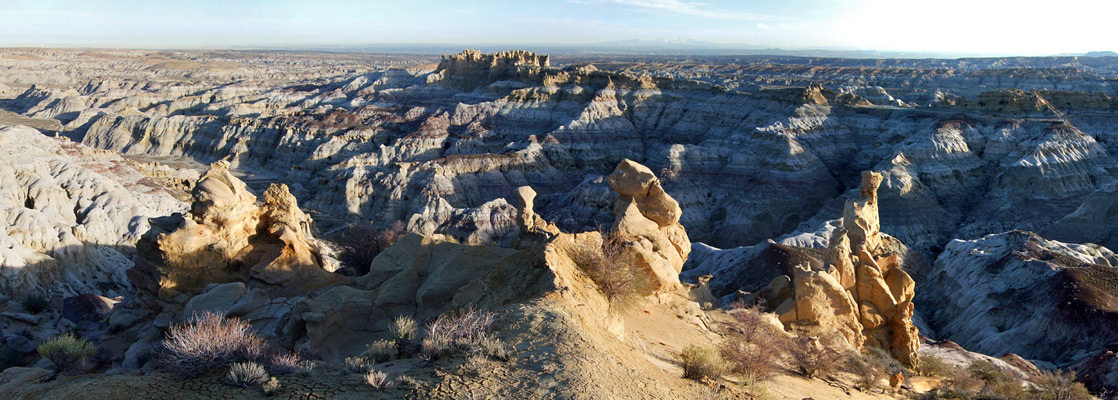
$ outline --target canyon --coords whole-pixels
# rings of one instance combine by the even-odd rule
[[[1118,389],[1115,321],[1118,214],[1113,210],[1118,182],[1118,59],[1076,57],[867,60],[756,56],[649,57],[466,51],[445,56],[262,52],[2,49],[0,58],[0,250],[0,294],[5,300],[0,340],[24,350],[77,322],[44,322],[17,301],[38,292],[58,300],[92,294],[113,305],[102,326],[78,323],[80,331],[109,332],[102,346],[117,353],[107,363],[118,368],[144,368],[165,329],[204,309],[247,320],[268,339],[339,363],[386,334],[390,317],[405,314],[424,320],[467,304],[513,309],[502,323],[543,362],[565,367],[553,377],[570,385],[540,398],[622,381],[635,398],[676,398],[694,388],[664,383],[667,372],[645,358],[668,358],[683,346],[671,339],[646,346],[640,313],[618,315],[578,272],[573,247],[608,242],[595,231],[620,231],[656,288],[652,309],[687,322],[678,334],[715,340],[713,309],[739,301],[767,306],[782,329],[802,335],[837,329],[854,349],[882,346],[907,365],[946,340],[1018,372],[1021,364],[1077,370],[1093,390]],[[371,262],[366,275],[346,276],[337,255],[336,236],[358,224],[386,229],[399,221],[409,233]],[[431,377],[433,397],[461,395],[458,381]],[[601,378],[588,372],[612,364],[607,354],[624,361]],[[494,395],[534,397],[512,389]],[[514,367],[504,377],[528,379]]]

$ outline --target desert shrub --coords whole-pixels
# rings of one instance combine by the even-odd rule
[[[734,322],[730,327],[719,349],[723,358],[729,362],[731,371],[741,376],[746,384],[758,383],[769,379],[781,370],[781,357],[788,351],[789,341],[785,335],[774,326],[764,321],[763,314],[759,306],[743,307],[739,302],[731,312],[734,317]]]
[[[475,349],[485,345],[492,345],[485,343],[495,339],[490,330],[496,316],[492,311],[477,310],[471,307],[469,308],[444,313],[428,323],[426,336],[422,341],[420,347],[420,356],[427,360],[434,360],[458,350],[466,350]]]
[[[24,310],[31,314],[38,314],[51,308],[50,299],[48,295],[41,293],[32,293],[24,296],[19,300],[20,305],[22,306]]]
[[[577,267],[591,279],[597,285],[599,290],[609,299],[611,305],[626,307],[632,304],[642,295],[651,292],[652,279],[647,272],[639,269],[636,264],[635,254],[627,249],[629,245],[623,238],[613,233],[603,234],[603,243],[600,248],[581,244],[573,245],[570,252],[571,257]]]
[[[220,313],[204,312],[188,323],[171,327],[163,344],[164,348],[163,359],[171,367],[181,374],[187,376],[194,376],[202,372],[237,362],[261,360],[268,352],[268,345],[263,339],[253,333],[249,324],[236,318],[224,318]]]
[[[467,357],[460,367],[464,373],[470,376],[479,376],[485,373],[488,368],[488,358],[482,354],[474,353]]]
[[[509,346],[508,346],[496,337],[489,336],[479,340],[475,348],[477,352],[491,359],[501,361],[509,361],[512,357],[512,351]]]
[[[367,357],[361,356],[356,357],[348,357],[344,359],[344,365],[349,372],[360,373],[364,373],[370,370],[374,362]]]
[[[391,341],[383,339],[379,339],[372,344],[366,352],[367,357],[371,358],[375,362],[385,362],[395,358],[398,354],[398,350],[395,341]]]
[[[281,384],[279,382],[275,377],[271,377],[268,381],[262,384],[261,388],[266,396],[272,396],[278,393],[281,388]]]
[[[876,387],[879,381],[889,376],[897,373],[903,371],[903,366],[890,354],[884,350],[876,347],[868,347],[867,351],[849,359],[853,372],[858,376],[857,383],[864,390],[870,390]]]
[[[837,345],[834,341],[833,336],[824,336],[818,339],[807,337],[798,337],[793,340],[789,348],[789,358],[793,368],[807,378],[811,378],[832,373],[837,369],[842,360],[842,355],[837,349]]]
[[[39,355],[48,360],[55,366],[55,372],[62,371],[75,365],[86,362],[93,357],[97,350],[97,346],[85,339],[72,334],[64,334],[55,337],[39,345],[36,349]]]
[[[938,376],[945,377],[950,375],[952,371],[951,367],[941,358],[935,355],[926,353],[919,355],[918,362],[915,372],[920,375],[925,376]]]
[[[365,382],[370,386],[376,390],[384,390],[394,386],[394,382],[388,378],[388,374],[371,368],[364,376]]]
[[[226,378],[231,384],[241,387],[252,387],[261,386],[268,382],[271,378],[266,371],[264,367],[257,363],[253,362],[239,362],[231,364]]]
[[[421,347],[421,354],[425,359],[432,360],[459,349],[469,349],[475,347],[484,339],[491,337],[490,328],[495,318],[495,313],[488,311],[480,311],[471,307],[442,314],[429,323],[427,329],[427,336],[423,341]]]
[[[402,221],[398,221],[383,230],[377,230],[372,224],[364,224],[351,227],[340,233],[336,238],[336,242],[342,249],[340,256],[341,260],[354,271],[355,275],[363,275],[367,273],[374,258],[401,238],[407,233],[406,227]]]
[[[992,362],[988,360],[979,360],[971,363],[966,369],[967,374],[974,378],[981,380],[985,383],[990,383],[1008,379],[1004,371]]]
[[[685,378],[697,380],[708,379],[718,379],[729,370],[727,363],[715,348],[707,346],[689,345],[683,349],[680,356]]]
[[[1083,384],[1075,380],[1076,376],[1076,371],[1067,371],[1058,370],[1054,371],[1043,371],[1037,382],[1034,391],[1035,398],[1042,400],[1083,400],[1092,399],[1093,397]]]
[[[272,355],[269,359],[269,372],[273,375],[285,375],[293,372],[297,372],[302,370],[301,362],[303,362],[302,358],[298,353],[290,352],[280,352]]]
[[[396,317],[390,327],[390,331],[400,356],[403,357],[414,353],[419,329],[418,325],[412,317],[400,315]]]

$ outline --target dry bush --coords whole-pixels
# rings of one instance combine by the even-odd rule
[[[279,382],[275,377],[271,377],[268,381],[261,385],[261,389],[266,396],[272,396],[278,393],[281,388],[281,384]]]
[[[36,349],[39,355],[48,360],[55,366],[55,374],[51,374],[51,378],[59,372],[71,367],[85,362],[92,358],[97,350],[97,346],[93,344],[86,339],[70,334],[64,334],[53,338],[39,345]]]
[[[251,332],[249,323],[236,318],[225,318],[220,314],[204,312],[188,323],[171,327],[163,344],[165,351],[163,355],[164,362],[180,374],[191,377],[208,370],[225,366],[235,362],[258,361],[268,353],[268,345],[263,339]]]
[[[918,363],[915,372],[920,375],[929,377],[933,376],[948,377],[952,372],[952,368],[941,358],[932,354],[921,354],[918,359]]]
[[[732,311],[735,322],[731,325],[726,338],[720,347],[721,356],[730,363],[731,371],[742,376],[747,384],[754,384],[768,380],[781,370],[781,359],[789,348],[789,339],[774,326],[764,321],[760,306],[742,307],[739,302]]]
[[[467,375],[476,377],[484,374],[489,368],[488,364],[489,362],[487,357],[481,354],[475,353],[467,357],[464,362],[460,365],[460,369]]]
[[[372,344],[366,352],[366,355],[374,361],[379,363],[388,361],[394,358],[398,355],[398,350],[395,341],[391,341],[383,339],[379,339]]]
[[[903,366],[890,354],[882,349],[874,347],[869,347],[866,352],[851,358],[850,362],[854,373],[858,376],[858,386],[865,390],[870,390],[876,387],[879,381],[904,370]]]
[[[348,357],[343,360],[347,371],[357,373],[364,373],[370,370],[374,362],[367,357],[361,356],[356,357]]]
[[[231,365],[227,376],[228,381],[235,386],[244,387],[252,387],[261,386],[268,382],[271,378],[265,370],[260,364],[253,362],[239,362]]]
[[[341,260],[354,271],[355,275],[363,275],[367,273],[374,258],[401,238],[407,233],[405,224],[401,221],[397,221],[385,230],[378,230],[370,224],[362,224],[351,227],[339,233],[335,241],[343,249],[340,255]]]
[[[628,250],[628,242],[615,233],[607,233],[602,235],[604,244],[599,248],[582,244],[572,246],[570,256],[578,268],[597,284],[598,288],[609,300],[611,304],[625,307],[632,304],[644,294],[651,292],[652,284],[652,279],[646,271],[642,271],[636,264],[637,260],[633,252]]]
[[[511,348],[504,343],[500,339],[490,336],[488,336],[478,341],[475,350],[482,355],[494,360],[503,361],[509,361],[512,357],[513,353]]]
[[[274,354],[269,358],[268,369],[272,375],[285,375],[294,372],[301,371],[303,367],[301,366],[302,358],[298,353],[290,352],[283,352]]]
[[[727,363],[715,348],[708,346],[689,345],[683,349],[680,356],[685,378],[697,380],[708,379],[718,379],[729,370]]]
[[[421,343],[420,356],[427,360],[434,360],[458,350],[477,348],[484,341],[489,340],[492,336],[490,329],[496,315],[489,311],[480,311],[471,307],[464,309],[444,313],[430,322],[427,327],[427,335]]]
[[[1042,400],[1084,400],[1094,398],[1083,384],[1075,380],[1076,376],[1076,371],[1067,371],[1057,370],[1055,371],[1043,371],[1034,391],[1035,398]]]
[[[365,382],[370,386],[376,390],[384,390],[392,387],[395,385],[393,381],[389,379],[388,374],[371,368],[364,376]]]
[[[837,370],[843,358],[833,336],[828,335],[817,339],[809,337],[798,337],[793,340],[789,348],[789,354],[791,366],[807,378],[812,378],[833,373]]]

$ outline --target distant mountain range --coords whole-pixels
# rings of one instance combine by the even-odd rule
[[[840,58],[946,58],[991,57],[986,54],[943,52],[913,52],[846,49],[784,49],[741,44],[725,44],[681,38],[649,38],[581,44],[389,44],[333,45],[262,48],[272,50],[306,50],[340,52],[410,54],[453,54],[467,48],[488,52],[507,50],[517,48],[552,54],[605,54],[628,55],[693,55],[700,56],[723,55],[761,55]],[[1118,53],[1111,51],[1092,51],[1087,53],[1064,53],[1055,56],[1118,57]]]

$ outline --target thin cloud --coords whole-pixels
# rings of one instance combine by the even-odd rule
[[[769,21],[781,19],[779,17],[763,14],[715,9],[710,8],[708,4],[698,2],[679,0],[569,0],[570,2],[579,4],[610,3],[650,11],[712,19],[751,21]]]

